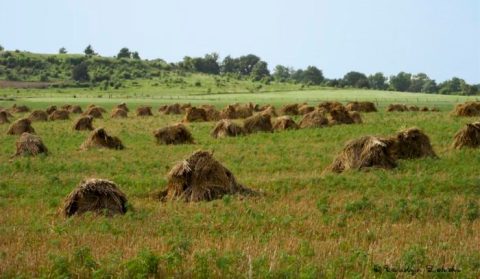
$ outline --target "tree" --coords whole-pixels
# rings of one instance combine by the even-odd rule
[[[423,84],[423,86],[420,92],[427,93],[434,93],[438,92],[438,88],[436,83],[435,80],[431,80],[431,79],[427,81]]]
[[[222,62],[221,65],[221,72],[224,73],[237,73],[238,71],[238,60],[233,58],[230,56],[226,56]]]
[[[424,85],[431,79],[424,73],[419,73],[417,74],[412,76],[411,78],[411,82],[408,90],[406,91],[413,92],[421,92]]]
[[[383,73],[379,72],[369,76],[368,79],[369,84],[370,88],[378,90],[384,90],[388,87],[386,83],[387,78],[385,77]]]
[[[0,51],[4,51],[4,48],[1,44],[0,47]]]
[[[290,79],[292,70],[287,67],[281,65],[277,65],[274,70],[273,74],[273,78],[277,81],[280,82],[284,82]]]
[[[398,74],[390,77],[390,86],[393,90],[403,92],[407,91],[410,86],[411,82],[411,74],[409,73],[401,72]]]
[[[259,81],[266,77],[270,76],[270,74],[267,63],[263,61],[258,61],[253,67],[250,74],[251,78],[255,81]]]
[[[359,88],[368,88],[369,86],[368,79],[366,75],[362,73],[353,71],[351,71],[345,75],[343,79],[346,86],[349,86]]]
[[[66,48],[65,47],[61,47],[59,50],[59,54],[66,54],[67,52]]]
[[[131,57],[136,60],[140,60],[141,59],[138,52],[136,51],[132,53]]]
[[[459,78],[455,77],[454,77],[450,80],[449,80],[442,82],[439,86],[439,92],[442,94],[458,93],[462,92],[462,83],[465,83],[465,81]]]
[[[304,76],[304,70],[300,69],[297,70],[292,72],[291,77],[295,82],[303,82]]]
[[[118,59],[125,58],[129,59],[131,57],[131,53],[128,48],[124,47],[123,48],[122,47],[117,55],[117,57]]]
[[[198,72],[210,74],[215,74],[215,75],[220,73],[220,66],[218,62],[219,55],[215,53],[210,53],[212,54],[207,54],[203,57],[197,57],[193,58],[186,56],[183,60],[181,67],[188,71]]]
[[[250,75],[254,66],[261,60],[258,56],[251,54],[248,55],[239,57],[238,60],[238,67],[239,73],[243,75],[248,76]]]
[[[84,51],[85,55],[90,56],[96,55],[96,54],[91,46],[92,45],[88,45],[85,49]]]
[[[307,84],[319,85],[320,84],[324,81],[324,77],[322,71],[317,68],[318,67],[312,66],[308,66],[303,72],[303,76],[302,81]]]
[[[72,72],[72,79],[79,82],[84,82],[89,80],[88,69],[87,63],[83,62],[73,67]]]

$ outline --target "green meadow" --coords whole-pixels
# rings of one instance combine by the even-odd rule
[[[300,86],[292,84],[249,85],[228,83],[223,88],[210,76],[194,75],[185,79],[187,84],[173,86],[159,85],[153,80],[135,81],[120,89],[112,91],[95,88],[1,89],[0,107],[8,108],[14,103],[44,109],[51,105],[74,104],[96,104],[109,110],[118,103],[126,102],[130,109],[128,119],[111,119],[108,113],[93,122],[94,127],[104,127],[108,133],[120,137],[126,150],[98,150],[80,151],[79,147],[89,133],[73,131],[72,127],[76,114],[66,121],[34,122],[33,126],[51,153],[47,156],[14,158],[16,136],[7,136],[8,123],[0,126],[0,278],[299,278],[407,278],[412,276],[474,278],[480,276],[480,195],[480,150],[453,150],[451,146],[454,134],[467,123],[479,119],[454,117],[449,114],[456,103],[476,99],[470,97]],[[163,115],[157,112],[159,105],[172,103],[213,104],[219,108],[232,103],[274,104],[277,108],[284,104],[305,102],[314,105],[326,100],[348,101],[368,100],[376,103],[379,113],[362,113],[363,124],[256,134],[234,138],[214,139],[210,135],[214,122],[192,123],[186,125],[195,138],[196,144],[172,146],[156,145],[153,130],[181,121],[183,115]],[[209,202],[187,203],[181,201],[159,202],[151,194],[166,187],[168,169],[199,149],[213,151],[215,158],[233,172],[239,182],[264,194],[258,197],[226,196],[222,199]],[[398,168],[391,170],[352,171],[341,174],[322,174],[347,141],[366,135],[386,136],[412,126],[421,128],[430,138],[438,159],[400,160]],[[64,199],[82,179],[91,177],[108,179],[115,182],[128,197],[130,209],[126,215],[109,218],[87,214],[66,219],[60,212]],[[391,103],[402,103],[439,108],[441,112],[385,112],[385,106]],[[136,117],[134,111],[138,105],[151,105],[155,114],[151,117]],[[405,272],[388,272],[396,268]],[[16,120],[24,115],[14,114]],[[456,272],[445,272],[452,267]]]

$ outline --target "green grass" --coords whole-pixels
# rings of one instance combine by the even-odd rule
[[[438,113],[389,113],[383,112],[363,114],[364,124],[281,132],[269,134],[261,133],[238,138],[214,139],[208,135],[214,123],[195,123],[188,125],[196,141],[194,145],[168,146],[155,145],[152,130],[180,120],[181,116],[156,115],[149,118],[130,117],[124,120],[103,119],[94,121],[94,127],[105,126],[108,132],[121,138],[127,149],[121,151],[101,150],[79,151],[79,146],[89,133],[72,131],[72,120],[32,124],[51,152],[49,156],[9,159],[13,153],[16,137],[6,135],[7,125],[0,125],[0,274],[4,277],[151,277],[156,276],[210,278],[240,277],[265,278],[351,278],[392,277],[387,273],[375,273],[375,267],[386,265],[424,270],[428,264],[437,268],[454,266],[462,270],[456,276],[474,278],[480,276],[480,255],[478,248],[480,180],[478,172],[480,150],[452,150],[450,146],[455,132],[472,119],[451,117],[449,112],[457,101],[465,101],[464,97],[356,90],[339,90],[325,89],[272,93],[213,94],[209,95],[185,91],[176,99],[166,91],[143,86],[153,95],[139,97],[85,98],[74,90],[63,97],[52,91],[30,91],[33,98],[19,98],[14,102],[45,109],[49,104],[94,103],[108,108],[125,100],[131,109],[140,104],[152,104],[155,110],[160,104],[173,102],[210,103],[220,106],[234,102],[248,102],[280,104],[305,101],[314,104],[322,100],[377,100],[381,107],[391,102],[437,106],[443,110]],[[241,183],[266,194],[262,197],[242,199],[229,196],[217,201],[195,203],[173,202],[161,203],[151,198],[150,193],[165,188],[167,171],[176,163],[198,149],[214,151],[215,157],[232,171]],[[320,175],[347,141],[365,135],[389,135],[404,127],[418,126],[428,134],[440,159],[403,160],[397,169]],[[127,195],[133,209],[124,216],[106,218],[89,215],[66,219],[58,213],[64,198],[81,180],[90,176],[114,180]],[[9,107],[13,102],[0,102],[0,106]],[[77,98],[69,98],[68,94],[79,94]]]

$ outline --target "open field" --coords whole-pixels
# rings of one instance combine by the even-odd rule
[[[110,99],[105,92],[77,89],[60,92],[53,90],[3,90],[0,95],[19,98],[14,101],[0,101],[0,106],[8,107],[15,103],[43,109],[52,104],[97,104],[109,109],[115,104],[126,102],[131,110],[129,119],[96,119],[94,127],[105,127],[110,134],[118,136],[126,146],[125,151],[101,150],[80,151],[79,147],[89,133],[72,131],[73,120],[37,123],[32,125],[50,150],[50,156],[9,159],[14,152],[16,136],[6,136],[7,125],[0,125],[0,277],[93,277],[102,278],[153,275],[158,262],[158,276],[206,278],[242,277],[247,278],[332,278],[409,277],[410,273],[375,272],[376,265],[420,270],[421,274],[441,277],[442,273],[426,274],[426,266],[453,268],[462,270],[452,275],[464,278],[480,277],[480,176],[478,171],[480,150],[452,150],[453,135],[465,124],[479,119],[451,117],[449,113],[455,103],[475,99],[465,97],[359,90],[309,89],[284,92],[209,94],[184,90],[181,95],[147,86],[112,94]],[[362,113],[364,124],[257,134],[237,138],[213,139],[209,134],[214,122],[188,124],[197,143],[192,145],[168,146],[156,145],[152,130],[180,121],[182,116],[164,116],[155,111],[163,103],[215,104],[220,108],[229,103],[240,102],[270,103],[276,105],[306,101],[313,105],[323,100],[372,100],[380,107],[379,113]],[[174,164],[198,149],[214,151],[215,157],[234,173],[242,184],[266,194],[260,197],[241,199],[232,195],[216,201],[195,203],[171,202],[162,203],[152,198],[151,193],[165,188],[167,172]],[[389,135],[401,129],[416,126],[428,134],[439,159],[401,160],[397,169],[321,175],[347,140],[366,135]],[[127,195],[132,209],[124,216],[109,218],[87,215],[67,219],[58,214],[64,198],[82,179],[89,177],[105,178],[116,182]],[[383,108],[389,103],[405,103],[440,108],[441,112],[386,113]],[[151,104],[154,109],[154,117],[136,118],[132,109],[141,104]]]

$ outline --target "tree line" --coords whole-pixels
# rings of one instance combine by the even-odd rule
[[[273,81],[280,82],[298,83],[308,86],[312,85],[342,88],[354,88],[398,91],[402,92],[474,95],[479,94],[480,84],[474,85],[469,84],[464,80],[457,77],[438,83],[424,73],[415,74],[403,72],[388,77],[380,72],[369,75],[355,71],[348,72],[342,78],[334,79],[325,78],[322,71],[315,66],[309,66],[304,69],[297,69],[281,65],[274,66],[272,73],[269,69],[268,63],[255,54],[250,54],[237,57],[227,56],[223,59],[216,53],[207,54],[202,57],[195,57],[185,56],[182,61],[174,63],[167,63],[159,58],[151,61],[141,59],[138,51],[131,51],[126,47],[121,48],[115,57],[120,63],[112,63],[105,60],[95,52],[92,46],[88,45],[84,50],[85,58],[72,61],[71,79],[79,82],[111,80],[108,73],[112,73],[112,67],[120,67],[121,71],[115,71],[116,79],[142,78],[148,78],[149,73],[148,68],[161,67],[157,70],[172,70],[196,73],[202,73],[214,75],[227,75],[242,79],[250,79],[258,82],[269,83]],[[0,65],[5,64],[7,69],[13,64],[22,64],[35,63],[34,68],[41,69],[38,65],[44,63],[40,61],[34,61],[30,58],[15,60],[7,54],[4,56],[5,61],[0,58]],[[59,54],[67,54],[67,50],[63,47],[59,49]],[[133,74],[127,68],[132,66],[134,60],[135,70]],[[48,71],[44,71],[42,78],[48,79]],[[0,44],[0,51],[5,53],[4,49]],[[92,65],[95,69],[92,73]]]

